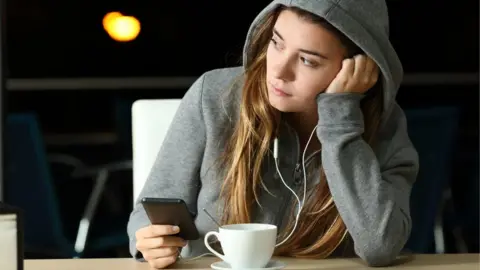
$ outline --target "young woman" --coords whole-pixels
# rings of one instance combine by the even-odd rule
[[[410,190],[418,172],[418,156],[408,137],[404,113],[394,100],[402,78],[402,66],[388,39],[388,16],[384,0],[274,0],[258,15],[249,30],[245,46],[243,67],[220,69],[206,72],[193,84],[184,97],[140,197],[183,198],[192,212],[200,213],[194,222],[202,236],[208,231],[217,230],[216,224],[202,212],[203,207],[222,224],[257,222],[276,224],[279,229],[279,241],[284,241],[276,250],[276,255],[310,258],[342,257],[351,239],[353,251],[371,266],[387,265],[400,253],[410,234],[411,224],[409,205]],[[153,267],[162,268],[175,262],[180,249],[182,257],[192,257],[208,252],[201,240],[187,242],[171,235],[176,233],[173,226],[152,226],[139,202],[133,210],[128,226],[133,257],[148,261]],[[295,222],[300,207],[299,222]]]

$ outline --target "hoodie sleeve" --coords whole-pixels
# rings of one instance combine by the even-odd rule
[[[197,198],[198,191],[200,184],[200,178],[199,173],[202,162],[206,139],[206,131],[203,117],[202,102],[203,83],[205,75],[197,79],[184,96],[164,140],[145,184],[136,202],[127,226],[127,230],[130,241],[129,246],[131,255],[138,260],[143,260],[141,255],[136,248],[136,239],[135,234],[137,230],[151,224],[140,202],[141,198],[146,197],[169,198],[180,198],[185,201],[190,211],[196,210]]]
[[[346,226],[354,242],[354,248],[357,255],[372,266],[384,266],[390,264],[400,253],[409,237],[411,229],[411,222],[409,204],[410,193],[418,171],[418,155],[408,136],[405,116],[400,107],[395,103],[390,115],[379,131],[375,151],[363,140],[364,122],[360,104],[363,95],[354,93],[324,94],[319,95],[317,99],[319,118],[319,124],[317,128],[317,135],[322,145],[322,161],[330,191],[340,215]]]

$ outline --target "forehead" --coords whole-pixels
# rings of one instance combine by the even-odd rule
[[[275,24],[275,29],[283,38],[287,46],[300,49],[311,49],[334,50],[339,49],[341,46],[340,42],[334,34],[323,26],[317,23],[312,22],[300,16],[292,10],[283,10],[279,15]]]

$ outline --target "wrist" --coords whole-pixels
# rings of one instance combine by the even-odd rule
[[[323,92],[319,94],[318,94],[316,98],[317,104],[318,104],[323,100],[327,99],[332,100],[340,100],[341,102],[347,100],[358,100],[358,101],[362,100],[365,95],[364,93],[350,92],[333,92],[335,93],[329,92]]]
[[[319,119],[319,125],[359,125],[363,126],[363,115],[360,104],[360,103],[365,94],[359,93],[323,93],[317,96],[317,100]]]

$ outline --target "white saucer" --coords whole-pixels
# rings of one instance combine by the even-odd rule
[[[280,261],[272,260],[263,268],[248,268],[248,270],[273,270],[282,269],[287,266],[286,265],[286,264]],[[227,270],[232,269],[229,264],[223,261],[219,261],[212,264],[211,267],[212,269],[221,270]]]

